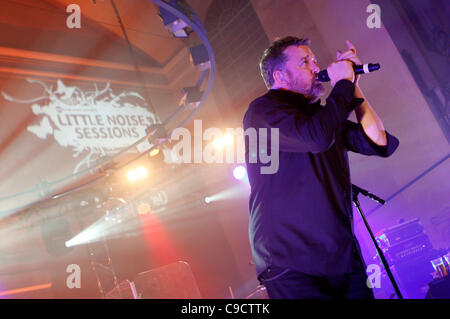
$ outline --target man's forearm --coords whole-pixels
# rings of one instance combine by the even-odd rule
[[[366,135],[375,143],[381,146],[387,145],[387,139],[385,129],[381,120],[372,107],[371,107],[358,85],[355,85],[355,97],[364,99],[364,101],[359,107],[355,109],[355,112],[358,122],[360,122],[363,128]]]

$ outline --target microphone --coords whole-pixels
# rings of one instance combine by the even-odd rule
[[[353,67],[355,74],[364,74],[375,71],[380,69],[380,64],[378,63],[368,63],[370,64],[357,65],[353,65]],[[330,81],[327,70],[326,69],[321,71],[318,74],[318,80],[322,82],[326,82]]]

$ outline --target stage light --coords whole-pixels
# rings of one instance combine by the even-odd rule
[[[159,148],[156,148],[149,152],[147,157],[148,161],[146,163],[148,166],[149,173],[152,172],[156,172],[160,169],[162,169],[167,166],[166,165],[166,154],[164,154],[163,149]]]
[[[150,136],[148,136],[148,141],[150,145],[159,144],[157,145],[161,144],[168,134],[166,129],[163,124],[159,123],[155,123],[150,125],[146,128],[146,134]]]
[[[145,179],[147,177],[148,173],[147,169],[144,167],[140,167],[136,169],[136,173],[139,179]]]
[[[211,64],[208,53],[206,47],[202,44],[198,45],[190,48],[190,62],[195,66],[197,70],[201,72],[207,70],[211,68]]]
[[[141,216],[147,215],[147,214],[151,213],[152,208],[151,207],[149,203],[143,202],[144,203],[140,203],[137,208],[137,214]]]
[[[127,177],[130,182],[136,182],[136,181],[145,179],[148,175],[148,170],[144,167],[137,167],[139,168],[134,168],[129,170],[127,174]]]
[[[121,225],[137,216],[131,205],[124,199],[117,197],[111,197],[104,201],[97,207],[97,211],[103,213],[101,217],[94,222],[71,239],[65,242],[64,243],[66,247],[70,247],[99,241],[103,240],[109,236],[118,234],[125,230],[129,226]]]
[[[243,166],[237,166],[233,171],[233,176],[238,180],[243,180],[246,176],[247,175],[246,168]]]
[[[216,138],[213,140],[213,144],[214,148],[219,149],[224,147],[227,145],[231,145],[233,142],[233,137],[230,135],[228,134],[224,135],[224,136]]]
[[[165,9],[160,7],[159,10],[159,15],[163,21],[164,25],[173,36],[177,38],[187,38],[192,31],[190,29],[187,23],[183,20],[178,17]],[[186,11],[182,6],[178,5],[179,0],[172,0],[168,3],[178,10],[178,11],[187,16],[188,15]]]
[[[203,93],[198,86],[193,86],[191,87],[186,87],[182,89],[182,97],[180,101],[179,105],[186,105],[184,106],[190,109],[194,109],[196,108],[200,105],[200,101],[202,97]]]
[[[102,204],[102,208],[105,209],[105,220],[110,221],[117,223],[121,223],[124,219],[130,216],[131,216],[130,211],[130,210],[127,203],[124,199],[116,197],[112,197],[114,198],[110,198]]]
[[[131,169],[133,170],[128,171],[127,177],[129,181],[134,182],[138,179],[138,175],[136,170],[135,169]]]
[[[221,138],[216,138],[213,140],[213,144],[214,148],[219,149],[223,147],[224,145],[223,139]]]
[[[160,151],[159,148],[156,148],[154,149],[149,153],[150,157],[153,157],[159,154]]]
[[[89,228],[84,230],[73,238],[65,242],[65,245],[67,248],[82,244],[85,244],[96,240],[100,238],[101,238],[101,233],[100,229],[96,229],[94,226],[93,228]]]
[[[205,203],[208,204],[213,202],[229,200],[244,199],[248,199],[248,192],[243,189],[243,185],[241,183],[237,183],[237,185],[235,185],[219,192],[214,194],[211,194],[204,199]]]
[[[223,136],[223,143],[226,145],[231,145],[233,142],[233,137],[229,134],[227,134]]]

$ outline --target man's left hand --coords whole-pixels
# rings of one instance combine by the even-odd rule
[[[348,60],[357,65],[359,65],[362,63],[356,54],[356,49],[352,43],[348,40],[346,40],[346,44],[347,44],[349,50],[343,53],[342,53],[338,50],[336,55],[337,61]],[[358,85],[359,80],[360,76],[355,74],[355,82],[354,80],[355,85]]]

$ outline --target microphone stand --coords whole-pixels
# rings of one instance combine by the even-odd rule
[[[352,185],[352,199],[361,216],[375,246],[379,257],[393,286],[395,292],[399,299],[404,299],[395,280],[390,269],[386,259],[382,251],[379,247],[374,235],[363,213],[358,199],[358,195],[361,194],[368,197],[373,200],[383,205],[385,204],[385,200],[382,199],[375,195],[370,193],[366,190],[359,187],[353,184]]]

